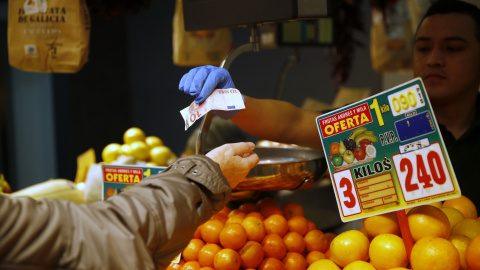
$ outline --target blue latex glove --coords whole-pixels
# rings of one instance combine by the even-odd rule
[[[221,89],[236,88],[228,71],[225,69],[209,65],[191,69],[190,71],[181,78],[178,89],[192,96],[196,96],[195,102],[198,104],[204,102],[215,89]],[[229,119],[237,114],[240,110],[226,111],[215,110],[214,113],[223,119]]]

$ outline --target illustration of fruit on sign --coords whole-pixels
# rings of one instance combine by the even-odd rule
[[[366,155],[365,150],[361,147],[356,147],[354,150],[354,156],[357,160],[358,161],[364,160]]]
[[[332,161],[334,166],[339,166],[343,164],[343,156],[340,154],[335,154],[334,156],[333,154]]]
[[[350,150],[346,150],[344,154],[343,153],[343,157],[344,161],[348,164],[351,164],[354,160],[355,157],[354,156],[353,152]]]
[[[367,139],[362,139],[364,140],[361,140],[359,145],[361,145],[359,146],[365,150],[368,145],[372,145],[373,144],[372,141],[371,141]]]
[[[333,142],[330,146],[330,155],[334,155],[340,152],[340,144],[337,142]]]

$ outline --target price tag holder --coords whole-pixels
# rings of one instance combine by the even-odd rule
[[[317,117],[316,121],[331,176],[341,218],[345,222],[428,203],[459,197],[461,192],[427,95],[422,80],[418,78],[381,93]]]

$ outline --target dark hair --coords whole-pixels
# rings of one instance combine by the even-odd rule
[[[417,28],[415,37],[418,32],[418,30],[422,23],[427,17],[438,14],[445,14],[458,13],[468,15],[474,20],[476,27],[476,36],[478,41],[480,42],[480,9],[474,5],[461,0],[435,0],[432,4],[428,9],[424,15]]]

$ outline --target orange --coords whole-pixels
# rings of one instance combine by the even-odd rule
[[[279,235],[282,237],[287,233],[289,229],[288,227],[287,220],[284,216],[276,214],[275,214],[268,217],[263,221],[267,235],[268,234],[274,233]]]
[[[377,215],[365,218],[364,220],[364,227],[366,231],[370,236],[374,237],[378,235],[387,233],[391,234],[400,235],[400,228],[397,217],[396,212],[390,212],[383,214]]]
[[[465,218],[463,214],[457,209],[452,207],[441,207],[440,210],[441,210],[446,214],[448,219],[449,219],[451,229],[454,225]]]
[[[299,203],[292,201],[285,203],[281,208],[283,214],[287,220],[294,216],[299,216],[297,215],[304,216],[304,211],[303,206]]]
[[[232,213],[231,211],[228,218],[225,222],[225,225],[235,223],[241,223],[246,216],[247,215],[243,212],[239,211],[240,212],[235,212],[235,210],[232,210]],[[232,214],[233,213],[235,214]]]
[[[251,202],[247,202],[242,204],[238,207],[238,211],[239,210],[247,214],[251,212],[255,212],[257,211],[257,207],[255,203]]]
[[[220,234],[224,227],[224,223],[219,220],[209,220],[202,224],[200,230],[202,238],[206,243],[216,243],[216,244],[220,243],[219,236],[220,238]]]
[[[476,219],[466,218],[457,223],[451,230],[451,234],[457,234],[464,235],[472,239],[477,236],[480,232],[480,221]]]
[[[219,220],[223,222],[224,224],[228,219],[228,215],[224,213],[220,212],[215,214],[209,219],[214,220]]]
[[[410,227],[411,234],[414,242],[418,241],[422,237],[430,236],[439,237],[447,239],[450,234],[450,223],[447,216],[443,211],[436,207],[429,205],[423,205],[412,208],[407,215],[408,223]]]
[[[306,258],[307,266],[309,266],[316,261],[323,259],[327,259],[327,257],[323,252],[317,251],[313,251],[309,252],[305,258]]]
[[[361,225],[363,226],[358,230],[361,232],[369,239],[369,241],[373,240],[374,237],[368,234],[368,233],[365,228],[365,225]]]
[[[260,213],[266,218],[274,214],[283,215],[283,213],[280,207],[271,205],[268,205],[261,207],[259,210]]]
[[[180,260],[180,262],[178,263],[171,262],[165,270],[180,270],[182,268],[185,263],[185,261],[184,260]]]
[[[251,212],[246,215],[246,217],[250,217],[251,216],[259,218],[260,220],[264,220],[265,219],[263,215],[259,212],[256,211],[252,212]]]
[[[182,266],[181,270],[201,270],[201,266],[200,265],[197,261],[189,261],[187,262]]]
[[[324,252],[328,250],[329,246],[329,242],[324,233],[320,230],[315,229],[308,232],[307,233],[304,237],[305,244],[307,251],[311,252],[312,251],[319,251],[323,253]]]
[[[329,260],[331,257],[331,253],[329,248],[325,253],[325,254]]]
[[[186,246],[182,252],[182,257],[186,262],[193,261],[198,261],[198,254],[200,250],[205,244],[202,239],[191,239],[187,246]]]
[[[266,233],[264,225],[262,220],[256,217],[250,216],[242,220],[241,225],[245,228],[247,235],[247,240],[261,242],[263,239]]]
[[[458,234],[454,235],[450,235],[449,239],[448,240],[455,246],[459,253],[460,257],[460,269],[462,270],[466,270],[468,269],[465,258],[465,253],[467,248],[471,241],[472,240],[468,237],[463,235],[459,235]]]
[[[341,270],[341,268],[335,263],[329,259],[322,259],[315,262],[308,267],[307,270]]]
[[[285,266],[282,262],[282,261],[276,258],[270,257],[268,257],[264,259],[260,265],[259,264],[258,270],[286,270]]]
[[[275,199],[274,199],[270,197],[266,197],[261,199],[255,203],[257,207],[258,210],[266,206],[277,206],[278,208],[278,204]]]
[[[361,232],[357,230],[350,230],[341,233],[332,240],[330,247],[330,259],[334,262],[341,267],[345,267],[345,266],[354,261],[360,260],[365,261],[368,259],[369,253],[368,255],[369,242],[368,238]]]
[[[333,155],[339,153],[340,145],[338,142],[334,142],[330,145],[329,149],[330,151],[329,155]]]
[[[442,270],[459,269],[460,265],[460,257],[458,251],[452,243],[446,239],[438,237],[427,236],[420,239],[414,245],[411,252],[411,268],[417,270],[429,270],[433,269],[438,270]]]
[[[238,252],[232,249],[225,248],[227,249],[223,249],[216,253],[214,257],[214,268],[217,270],[236,270],[240,269],[241,265],[241,258]]]
[[[222,247],[216,244],[211,243],[213,244],[205,244],[200,250],[198,254],[198,261],[202,267],[208,266],[213,267],[214,265],[214,258],[215,254],[221,250],[222,250]]]
[[[308,232],[308,223],[307,219],[303,216],[293,216],[292,218],[288,219],[287,223],[288,225],[289,231],[294,232],[296,232],[303,236]]]
[[[262,246],[260,243],[253,241],[248,241],[239,251],[239,252],[242,262],[241,264],[242,268],[257,268],[263,260],[264,258],[264,251]]]
[[[396,267],[406,267],[409,263],[406,249],[402,238],[394,234],[382,234],[375,237],[371,242],[369,247],[369,251],[370,263],[378,270],[385,270]]]
[[[196,229],[192,238],[201,239],[202,239],[201,234],[201,226],[198,226]]]
[[[108,189],[107,187],[106,196],[106,197],[110,197],[114,195],[115,191],[113,188],[109,187]]]
[[[265,254],[265,257],[271,257],[276,258],[280,260],[286,255],[287,251],[287,247],[282,239],[283,238],[276,234],[267,234],[261,243],[262,246]]]
[[[379,268],[375,268],[372,264],[364,261],[354,261],[343,268],[343,270],[379,270]]]
[[[452,199],[447,200],[443,203],[443,207],[452,207],[458,209],[463,214],[465,218],[471,218],[476,219],[478,216],[476,207],[474,203],[468,198],[463,195],[460,196],[460,197]]]
[[[223,209],[219,211],[219,213],[223,213],[227,215],[227,217],[229,213],[232,209],[230,207],[226,206],[222,208]]]
[[[472,239],[465,252],[465,259],[466,263],[470,270],[480,270],[480,259],[479,261],[480,255],[480,235],[477,235],[476,237]]]
[[[219,240],[221,245],[225,248],[230,248],[236,250],[241,248],[247,241],[247,236],[245,228],[240,224],[238,223],[233,223],[225,226],[222,230],[219,236]]]
[[[324,233],[326,238],[328,242],[328,248],[329,248],[332,241],[337,235],[336,233],[332,232],[326,232]]]
[[[283,238],[284,242],[288,252],[296,252],[300,253],[304,252],[305,248],[305,241],[303,236],[296,232],[289,231]]]
[[[214,268],[210,267],[202,267],[201,270],[216,270]]]
[[[288,252],[282,261],[285,266],[285,270],[306,270],[307,268],[307,263],[305,258],[302,254],[295,252]]]
[[[240,214],[246,216],[246,213],[238,209],[234,209],[230,211],[229,212],[227,215],[229,217],[236,216],[234,215]]]
[[[308,231],[314,230],[317,229],[316,225],[313,221],[309,220],[307,220],[308,226]]]

